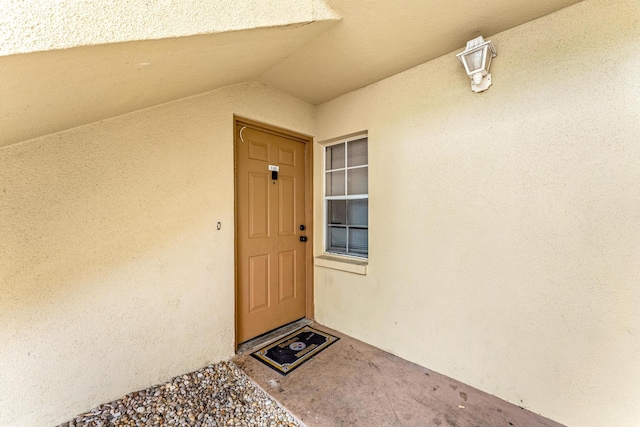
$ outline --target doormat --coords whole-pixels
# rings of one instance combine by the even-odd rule
[[[251,354],[255,358],[280,373],[286,375],[337,341],[339,338],[329,334],[307,326],[298,330],[273,343],[270,344]]]

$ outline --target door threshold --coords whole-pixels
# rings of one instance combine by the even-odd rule
[[[236,352],[237,355],[241,355],[250,353],[292,332],[305,326],[310,325],[314,321],[304,318],[293,322],[271,331],[245,342],[240,344]]]

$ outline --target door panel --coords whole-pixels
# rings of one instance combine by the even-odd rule
[[[283,302],[291,298],[295,298],[296,284],[296,251],[289,251],[287,252],[283,252],[279,254],[279,302]]]
[[[300,241],[300,236],[307,235],[308,230],[300,231],[300,225],[305,225],[305,143],[238,123],[236,127],[236,148],[237,286],[237,343],[242,342],[306,316],[306,243]],[[273,179],[269,166],[279,166],[277,179]],[[239,135],[243,127],[241,140]]]
[[[279,180],[279,198],[278,202],[279,224],[278,231],[280,236],[285,236],[294,235],[296,231],[296,212],[293,208],[298,201],[296,200],[295,183],[295,178],[282,176]]]
[[[249,158],[257,160],[268,161],[268,144],[257,141],[249,141]]]
[[[288,148],[284,148],[280,147],[279,150],[279,158],[278,160],[280,164],[285,165],[295,166],[295,151]]]
[[[269,218],[269,182],[267,173],[262,174],[250,172],[249,175],[248,201],[249,223],[249,238],[262,238],[269,237],[269,227],[270,223]]]
[[[254,256],[249,258],[249,291],[250,299],[249,312],[254,312],[263,309],[268,308],[269,304],[270,280],[270,255],[264,255]]]

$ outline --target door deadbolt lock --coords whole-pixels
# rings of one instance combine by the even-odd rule
[[[303,225],[300,225],[299,229],[302,231],[303,231],[307,228]]]
[[[306,242],[308,240],[306,236],[300,236],[300,241],[302,242]]]

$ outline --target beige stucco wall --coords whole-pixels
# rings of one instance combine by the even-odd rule
[[[492,37],[499,54],[492,65],[493,85],[485,94],[472,94],[461,64],[451,54],[318,106],[318,141],[364,130],[369,131],[370,257],[366,277],[317,266],[315,275],[316,317],[322,323],[570,426],[637,426],[640,418],[640,241],[640,55],[640,4],[636,0],[588,1]],[[316,167],[320,170],[321,147],[316,145]],[[318,174],[315,193],[320,196],[322,182]],[[315,223],[323,221],[318,208]]]
[[[238,85],[78,128],[0,148],[0,390],[0,427],[55,425],[95,405],[220,360],[229,358],[234,352],[233,113],[309,134],[314,134],[315,107],[258,83]],[[222,230],[216,231],[216,222],[222,222]]]

